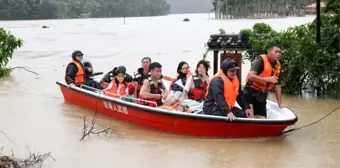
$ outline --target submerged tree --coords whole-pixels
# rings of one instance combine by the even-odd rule
[[[23,42],[22,40],[15,37],[8,31],[7,31],[2,28],[0,28],[0,77],[7,75],[13,70],[12,68],[8,68],[6,67],[9,61],[12,57],[14,50],[22,46]]]

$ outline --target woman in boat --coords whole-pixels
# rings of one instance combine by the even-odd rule
[[[185,99],[189,99],[194,100],[198,102],[202,102],[204,99],[204,97],[207,85],[209,82],[209,78],[208,71],[210,68],[209,62],[205,60],[200,60],[197,64],[195,72],[195,74],[191,75],[188,79],[186,84],[184,87],[184,93],[181,98],[181,102],[182,101]]]
[[[182,96],[183,92],[184,85],[185,86],[188,79],[191,75],[190,68],[187,62],[183,61],[179,63],[177,69],[177,74],[178,74],[176,79],[172,81],[172,82],[170,85],[170,92],[167,98],[164,102],[163,104],[166,106],[168,105],[172,105],[179,101],[179,100]]]
[[[114,98],[126,96],[128,92],[127,87],[127,83],[125,80],[125,67],[121,66],[119,68],[117,68],[115,72],[114,71],[115,76],[113,80],[112,79],[108,87],[104,90],[104,94],[111,97],[115,97]]]

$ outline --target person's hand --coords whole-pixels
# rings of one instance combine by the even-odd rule
[[[157,100],[162,98],[162,95],[160,94],[158,94],[156,98]]]
[[[168,95],[168,93],[167,92],[163,92],[162,95],[163,99],[166,100]]]
[[[278,78],[276,76],[273,76],[269,77],[265,79],[267,81],[265,82],[273,83],[277,83],[278,82]]]
[[[230,121],[232,121],[236,119],[235,115],[231,112],[229,112],[227,116]]]
[[[282,108],[287,108],[288,106],[284,104],[279,104],[279,106],[282,110]]]
[[[252,111],[250,107],[249,109],[246,109],[245,112],[247,117],[250,118],[254,118],[253,109]]]

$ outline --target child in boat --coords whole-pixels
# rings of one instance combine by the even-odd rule
[[[114,78],[110,83],[108,87],[104,90],[104,94],[111,97],[116,98],[120,98],[127,95],[128,92],[127,83],[125,80],[125,70],[124,72],[123,68],[117,68],[115,72],[116,76]],[[122,65],[121,67],[123,67]]]

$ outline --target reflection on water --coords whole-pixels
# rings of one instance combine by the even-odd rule
[[[74,49],[81,49],[85,54],[84,58],[90,60],[93,64],[96,72],[106,72],[118,65],[126,65],[130,74],[140,66],[140,59],[145,56],[150,56],[153,61],[157,61],[163,64],[163,74],[170,76],[175,76],[177,63],[185,59],[193,68],[201,58],[204,51],[204,44],[208,39],[209,35],[217,32],[218,28],[224,27],[228,33],[237,32],[243,28],[249,28],[255,23],[261,21],[268,23],[276,30],[284,29],[291,26],[308,22],[314,19],[313,17],[259,20],[209,20],[208,15],[203,15],[174,15],[159,17],[127,18],[125,26],[121,18],[109,19],[16,21],[0,22],[1,27],[8,29],[17,36],[23,38],[25,42],[23,48],[16,51],[11,62],[11,66],[28,66],[40,75],[35,75],[22,70],[15,70],[10,77],[0,78],[0,130],[6,132],[14,143],[9,142],[5,136],[0,135],[0,146],[5,146],[4,152],[9,152],[12,148],[16,156],[25,157],[28,153],[26,145],[33,151],[37,151],[41,153],[51,152],[56,161],[46,161],[46,167],[136,167],[140,168],[149,167],[203,167],[215,168],[230,167],[275,167],[279,168],[294,167],[339,167],[340,152],[339,135],[340,131],[339,116],[339,110],[317,124],[280,137],[268,138],[236,139],[215,139],[201,138],[164,133],[113,119],[102,115],[98,115],[97,122],[102,125],[115,128],[123,137],[114,136],[104,137],[92,136],[87,140],[80,142],[84,115],[90,119],[93,115],[92,111],[65,102],[60,90],[55,81],[63,79],[66,64],[70,61],[70,55]],[[283,96],[283,102],[291,107],[300,119],[294,127],[299,127],[317,120],[339,105],[339,101],[326,99],[304,98],[293,96]],[[186,23],[182,22],[184,17],[189,17],[191,22]],[[249,62],[245,62],[242,68],[249,69]],[[41,25],[48,25],[50,29],[41,29]],[[275,96],[271,94],[270,99],[275,101]],[[247,73],[244,69],[242,73],[243,78]]]

